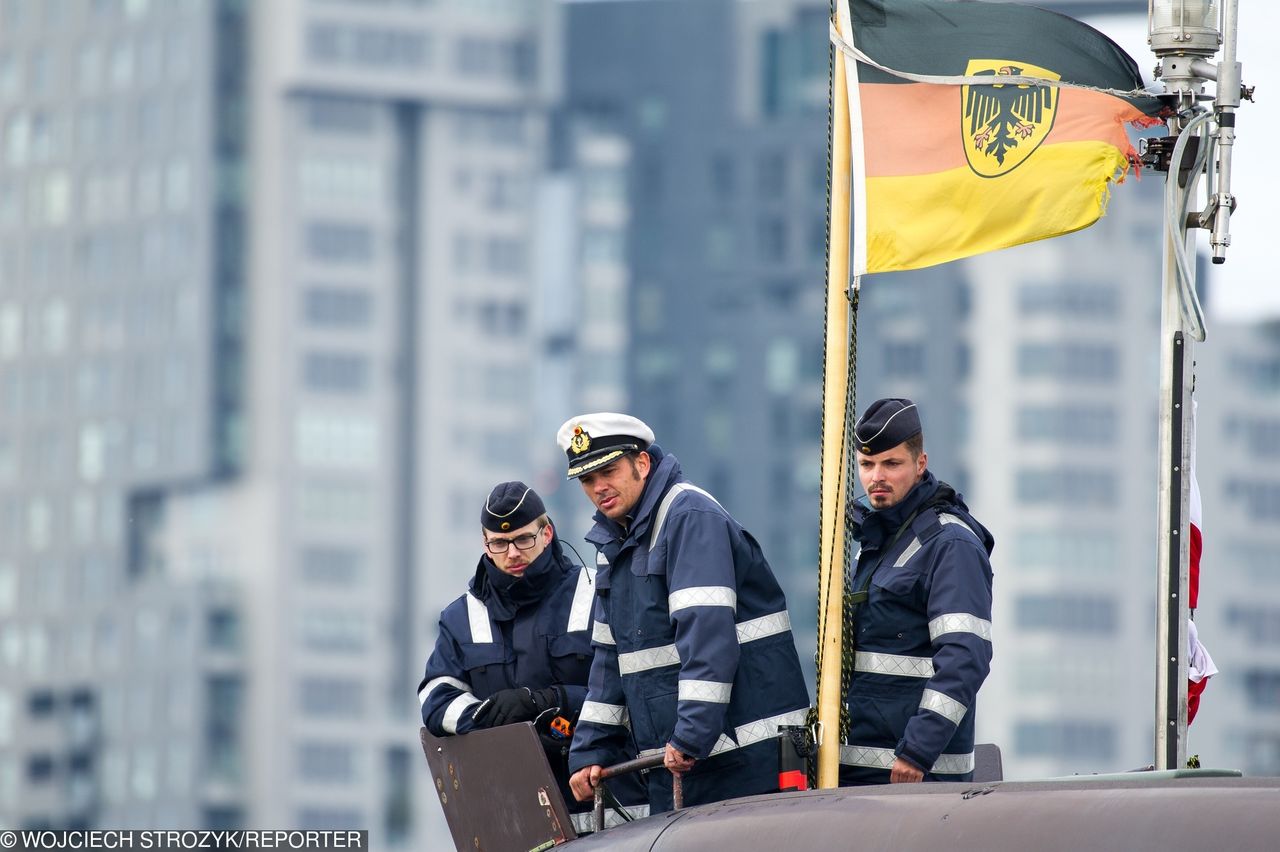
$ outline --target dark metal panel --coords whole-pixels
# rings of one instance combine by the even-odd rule
[[[444,811],[456,848],[478,852],[523,852],[576,838],[566,807],[533,725],[520,723],[454,737],[436,738],[423,727],[419,735],[431,773],[434,792]]]

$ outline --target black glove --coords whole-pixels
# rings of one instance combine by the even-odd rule
[[[534,700],[533,694],[526,686],[498,691],[483,701],[472,716],[473,725],[478,728],[488,728],[526,721],[533,721],[540,711]]]
[[[537,716],[549,709],[558,709],[568,713],[568,702],[567,695],[562,686],[549,686],[532,692],[532,698],[537,708]]]

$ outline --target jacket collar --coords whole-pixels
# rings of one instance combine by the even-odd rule
[[[935,497],[939,489],[939,482],[930,470],[926,470],[923,477],[899,503],[882,510],[873,509],[865,495],[856,500],[850,511],[854,537],[866,548],[879,548],[895,535],[904,522]]]
[[[879,548],[896,533],[899,528],[914,511],[928,507],[960,517],[978,538],[987,554],[991,554],[995,543],[992,535],[970,512],[962,496],[949,484],[936,478],[927,470],[925,476],[912,490],[902,502],[887,510],[877,511],[868,506],[865,497],[859,498],[850,511],[850,522],[853,526],[854,537],[866,548]]]

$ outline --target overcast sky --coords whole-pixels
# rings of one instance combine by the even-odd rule
[[[1273,0],[1240,0],[1237,58],[1242,63],[1244,84],[1256,87],[1255,103],[1243,102],[1238,112],[1237,139],[1233,161],[1232,191],[1239,205],[1231,220],[1231,242],[1224,265],[1211,267],[1209,318],[1251,319],[1280,316],[1280,235],[1276,234],[1280,219],[1280,110],[1280,45],[1264,43],[1273,37],[1280,37],[1280,4]],[[1090,19],[1089,24],[1106,33],[1134,57],[1149,83],[1156,60],[1146,42],[1146,15]],[[1208,252],[1207,232],[1201,231],[1201,250]]]

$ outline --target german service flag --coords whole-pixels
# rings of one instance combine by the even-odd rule
[[[1124,126],[1157,124],[1161,103],[1144,93],[1136,62],[1106,36],[1069,17],[1026,5],[965,0],[845,0],[849,14],[840,16],[835,40],[843,43],[850,110],[854,274],[915,269],[1079,230],[1093,224],[1104,212],[1112,181],[1120,182],[1136,156]],[[1050,85],[1028,82],[1028,78],[1056,82]]]

